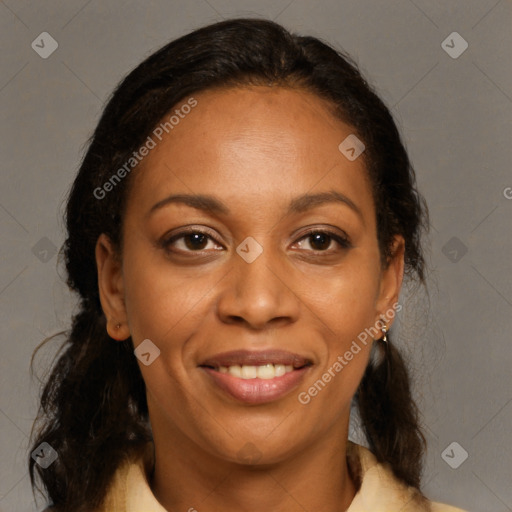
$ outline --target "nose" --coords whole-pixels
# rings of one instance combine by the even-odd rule
[[[224,285],[217,300],[217,313],[222,322],[232,324],[237,323],[254,330],[261,330],[293,323],[297,321],[300,309],[300,301],[293,291],[293,282],[292,273],[285,270],[271,254],[271,250],[265,250],[253,263],[247,263],[237,254],[233,254],[233,266],[231,270],[223,281]]]

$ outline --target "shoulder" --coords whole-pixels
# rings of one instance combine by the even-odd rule
[[[357,475],[359,489],[352,503],[347,512],[362,512],[368,510],[400,510],[404,512],[466,512],[461,509],[452,506],[430,501],[417,489],[409,486],[395,476],[388,464],[380,463],[369,449],[349,441],[347,449],[347,458],[352,474]]]
[[[118,468],[114,475],[105,497],[104,501],[100,508],[94,512],[110,512],[114,511],[119,512],[129,511],[160,512],[166,512],[156,499],[152,492],[149,481],[154,465],[154,443],[151,441],[129,455]]]

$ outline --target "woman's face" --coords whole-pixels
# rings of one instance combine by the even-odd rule
[[[403,267],[403,247],[399,243],[392,262],[383,269],[377,241],[375,210],[363,155],[352,161],[337,148],[354,131],[331,114],[322,100],[307,92],[276,87],[250,87],[204,92],[194,96],[198,104],[150,151],[132,177],[123,229],[122,263],[118,265],[108,239],[102,235],[97,246],[101,299],[107,319],[123,323],[117,338],[132,336],[134,347],[144,354],[138,362],[146,385],[149,410],[155,438],[171,437],[177,442],[225,460],[275,462],[330,439],[346,439],[350,405],[368,360],[371,338],[361,334],[392,309],[400,290]]]

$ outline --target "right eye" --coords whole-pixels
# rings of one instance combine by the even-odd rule
[[[199,253],[203,251],[210,252],[213,248],[207,249],[209,241],[215,246],[214,241],[219,248],[219,245],[209,233],[198,229],[188,229],[175,234],[170,237],[163,240],[161,245],[168,251],[171,252],[192,253],[194,252]],[[213,250],[218,251],[218,248]]]

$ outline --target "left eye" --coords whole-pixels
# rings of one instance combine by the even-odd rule
[[[327,251],[330,247],[333,241],[339,244],[343,248],[348,248],[350,245],[349,240],[345,237],[331,232],[325,231],[310,231],[297,242],[300,244],[304,243],[303,240],[307,240],[312,251],[323,252]]]

